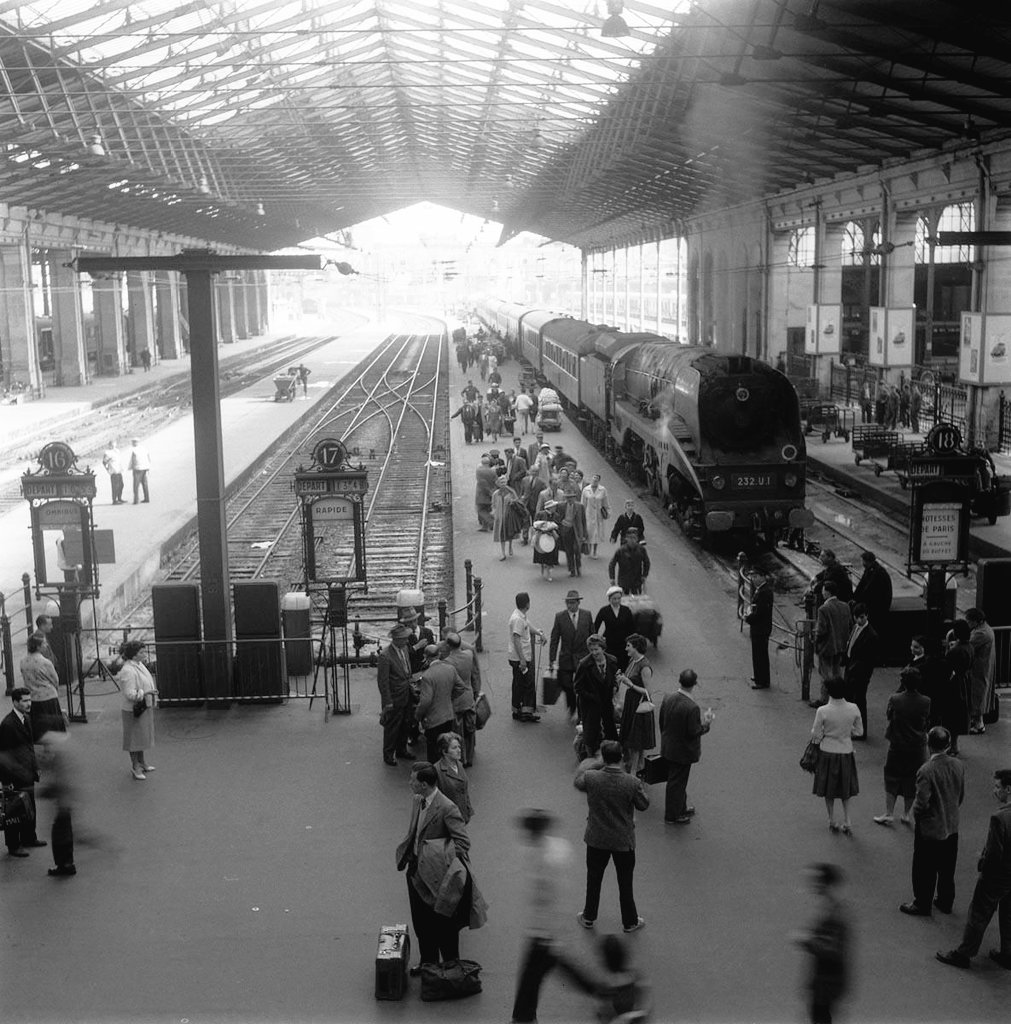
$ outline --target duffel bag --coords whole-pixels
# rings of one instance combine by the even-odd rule
[[[482,992],[480,977],[481,965],[474,961],[461,959],[448,961],[437,964],[426,963],[421,965],[421,1000],[426,1001],[436,1001],[458,999]]]

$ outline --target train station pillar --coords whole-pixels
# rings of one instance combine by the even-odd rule
[[[190,353],[190,334],[188,304],[188,284],[186,275],[178,275],[178,321],[180,333],[180,340],[183,353]]]
[[[180,316],[179,275],[173,272],[156,272],[154,276],[155,282],[157,342],[160,358],[175,360],[182,356],[182,344],[180,324]]]
[[[267,275],[265,271],[255,271],[253,277],[254,284],[253,293],[255,300],[255,311],[256,334],[264,334],[268,328],[269,314]]]
[[[48,265],[52,297],[53,341],[56,366],[56,384],[64,386],[77,386],[86,384],[90,376],[85,341],[80,285],[76,271],[66,266],[75,254],[68,250],[48,250],[45,258]]]
[[[821,266],[818,272],[818,293],[814,301],[821,304],[837,305],[842,302],[842,270],[843,264],[842,247],[846,232],[846,224],[832,222],[824,225],[818,256],[818,262]]]
[[[35,343],[34,316],[31,291],[31,281],[25,245],[5,245],[0,248],[0,340],[3,376],[2,385],[16,380],[37,389],[41,384],[37,347]]]
[[[127,367],[126,348],[123,321],[122,284],[121,276],[93,278],[92,287],[97,353],[97,373],[114,376],[123,374]]]
[[[234,307],[234,327],[236,338],[242,340],[250,338],[249,319],[249,302],[248,295],[251,287],[251,283],[246,274],[240,273],[237,281],[233,284]]]
[[[219,275],[214,285],[216,295],[217,325],[217,335],[219,344],[230,344],[236,341],[235,328],[234,295],[233,282],[224,275]]]
[[[132,354],[134,365],[140,365],[143,358],[142,354],[145,350],[150,354],[152,363],[157,362],[154,326],[154,307],[150,276],[147,272],[139,271],[127,272],[129,334],[132,340]]]
[[[915,212],[897,215],[890,234],[882,233],[896,247],[882,259],[886,261],[884,301],[880,304],[890,307],[911,307],[914,303],[915,275],[915,248],[916,224],[920,213]]]

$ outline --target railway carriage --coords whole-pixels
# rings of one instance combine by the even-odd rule
[[[585,321],[566,318],[552,320],[542,327],[542,373],[559,394],[567,405],[578,409],[581,404],[581,370],[583,358],[595,351],[597,328]]]

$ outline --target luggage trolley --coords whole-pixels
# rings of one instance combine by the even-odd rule
[[[827,443],[833,435],[849,442],[855,423],[854,410],[847,407],[842,408],[832,403],[816,403],[807,407],[805,434],[820,432],[823,443]]]
[[[898,432],[884,429],[876,425],[854,425],[851,432],[851,439],[855,464],[859,465],[865,460],[873,462],[875,476],[880,476],[884,467],[876,459],[887,457],[892,448],[902,440],[902,435]]]
[[[286,375],[279,375],[273,378],[273,382],[276,390],[274,397],[274,402],[287,401],[294,401],[296,394],[296,389],[298,381],[298,372],[297,368],[289,368]]]

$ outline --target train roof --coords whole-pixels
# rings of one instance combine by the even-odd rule
[[[580,356],[586,355],[594,351],[596,336],[596,329],[586,321],[569,318],[565,318],[552,321],[544,325],[542,334],[543,338],[559,345]]]
[[[624,332],[612,327],[604,325],[598,325],[594,327],[595,335],[595,348],[597,353],[612,361],[621,353],[633,346],[652,343],[664,345],[678,345],[678,343],[657,334],[638,332]]]
[[[571,317],[567,317],[563,314],[556,311],[545,309],[534,309],[526,311],[522,316],[523,326],[528,329],[542,330],[546,325],[554,321],[571,320]]]
[[[636,347],[636,361],[644,372],[672,378],[681,367],[690,366],[705,378],[725,377],[753,373],[776,373],[767,363],[752,357],[738,353],[728,353],[702,346],[682,346],[665,342],[665,344],[644,344]]]

